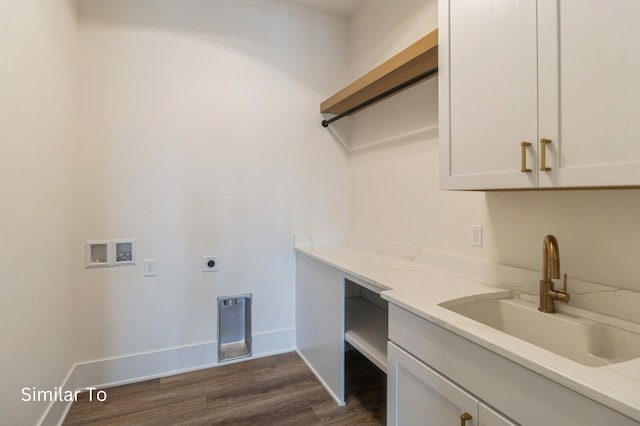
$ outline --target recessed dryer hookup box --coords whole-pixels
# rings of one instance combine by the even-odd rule
[[[226,361],[239,358],[251,356],[252,352],[251,317],[252,294],[218,297],[218,361]]]
[[[87,240],[85,243],[85,268],[110,267],[111,249],[109,240]]]

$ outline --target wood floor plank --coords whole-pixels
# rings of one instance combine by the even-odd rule
[[[113,396],[110,389],[106,389],[107,395],[107,401],[98,404],[86,402],[74,406],[67,419],[81,418],[90,414],[97,419],[105,419],[136,412],[143,408],[154,408],[199,397],[204,397],[225,391],[225,389],[232,388],[241,393],[246,389],[254,388],[254,381],[249,372],[240,372],[234,376],[233,382],[211,378],[206,381],[202,380],[191,383],[184,382],[179,386],[172,385],[166,386],[161,385],[157,388],[137,393],[129,393]]]
[[[106,389],[108,397],[106,402],[93,401],[83,398],[73,404],[65,420],[64,425],[106,424],[113,425],[194,425],[321,425],[328,424],[343,425],[362,424],[381,425],[385,423],[386,409],[386,376],[365,358],[353,350],[345,355],[346,372],[347,405],[339,408],[296,352],[224,365],[202,370]]]
[[[249,416],[272,415],[280,416],[282,412],[308,408],[313,404],[326,399],[327,395],[322,393],[317,386],[317,382],[312,378],[306,380],[290,382],[285,385],[279,385],[272,387],[265,387],[257,386],[255,390],[244,395],[235,394],[230,398],[225,397],[208,400],[208,407],[216,417],[221,419],[228,418],[242,419]]]
[[[162,406],[146,410],[141,410],[123,415],[97,420],[91,422],[91,426],[104,426],[117,424],[128,425],[172,425],[190,416],[192,412],[206,409],[206,402],[205,398],[200,398],[196,399],[192,399]]]

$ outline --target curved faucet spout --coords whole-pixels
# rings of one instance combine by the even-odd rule
[[[543,265],[542,272],[544,281],[548,281],[551,279],[560,279],[560,274],[559,247],[556,238],[552,235],[548,235],[544,238],[543,245]]]
[[[564,274],[564,285],[562,290],[555,290],[552,279],[560,279],[560,268],[558,244],[556,238],[552,235],[548,235],[544,238],[543,245],[543,265],[542,272],[543,276],[540,282],[540,304],[538,309],[543,312],[551,313],[555,312],[554,301],[559,301],[567,304],[571,297],[567,291],[567,274]]]

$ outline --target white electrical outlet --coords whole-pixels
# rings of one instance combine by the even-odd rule
[[[145,259],[144,262],[144,276],[147,277],[156,276],[156,259]]]
[[[476,247],[482,247],[482,226],[480,225],[472,225],[471,228],[471,246]]]
[[[216,272],[220,270],[219,261],[220,263],[219,257],[221,256],[215,255],[211,255],[207,256],[203,256],[202,261],[202,271],[205,272]]]

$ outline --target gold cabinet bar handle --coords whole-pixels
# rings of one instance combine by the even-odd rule
[[[460,417],[461,422],[461,426],[465,426],[467,421],[472,419],[472,417],[468,412],[464,412]]]
[[[552,142],[551,140],[547,139],[542,139],[540,140],[541,148],[541,154],[540,171],[549,171],[552,169],[548,167],[546,167],[546,145]]]
[[[526,153],[527,147],[531,146],[531,143],[524,141],[522,142],[521,143],[521,172],[526,173],[531,172],[531,169],[527,168],[526,165]]]

